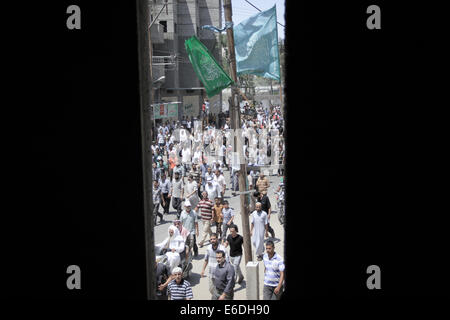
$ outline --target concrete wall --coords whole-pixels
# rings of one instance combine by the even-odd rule
[[[206,25],[212,25],[218,27],[222,27],[222,20],[221,16],[222,8],[222,0],[199,0],[199,14],[200,22],[201,26]],[[203,30],[201,29],[199,33],[199,39],[214,39],[216,34],[208,30]]]

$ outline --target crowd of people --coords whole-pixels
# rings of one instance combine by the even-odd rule
[[[278,168],[278,175],[283,175],[285,148],[283,133],[284,120],[279,106],[273,106],[270,110],[262,107],[257,108],[254,115],[241,115],[241,127],[235,130],[231,129],[229,118],[225,118],[223,123],[219,121],[206,124],[205,121],[185,117],[180,121],[176,121],[161,123],[157,128],[157,132],[154,136],[154,141],[151,147],[153,166],[153,181],[160,179],[164,173],[169,182],[173,180],[175,172],[179,172],[181,180],[185,180],[191,173],[201,189],[205,188],[208,168],[211,168],[213,175],[218,170],[222,173],[224,169],[231,170],[231,186],[234,192],[238,190],[238,178],[239,174],[238,155],[242,154],[249,169],[263,167]],[[235,135],[240,135],[242,139],[242,150],[235,150]],[[248,171],[252,177],[251,182],[255,181],[258,169]],[[215,179],[210,171],[208,175]]]
[[[155,225],[164,222],[164,216],[169,214],[170,204],[176,212],[177,217],[173,225],[169,226],[167,239],[156,245],[157,254],[163,251],[167,258],[167,264],[157,263],[157,291],[159,299],[192,299],[193,295],[188,281],[183,278],[179,262],[191,255],[198,257],[198,250],[208,243],[201,277],[205,276],[205,271],[208,266],[209,289],[212,299],[233,299],[235,283],[241,283],[244,278],[240,265],[242,254],[243,237],[238,234],[238,227],[234,222],[235,212],[224,198],[225,191],[229,183],[234,196],[239,189],[238,177],[242,173],[233,153],[234,133],[242,136],[242,152],[248,168],[246,181],[248,190],[257,190],[253,195],[255,203],[251,210],[251,238],[258,260],[264,262],[265,269],[264,288],[264,299],[279,299],[284,279],[284,264],[282,258],[274,252],[274,243],[270,240],[265,243],[264,238],[270,233],[273,239],[276,234],[269,224],[271,208],[267,193],[269,181],[261,168],[273,169],[279,176],[283,176],[284,155],[283,116],[278,105],[269,109],[257,108],[254,114],[241,116],[241,131],[230,130],[230,120],[222,117],[224,121],[208,123],[185,117],[180,121],[161,124],[158,128],[152,148],[153,207]],[[230,183],[225,181],[224,170],[230,171]],[[200,236],[199,225],[201,220],[202,232]],[[162,205],[162,214],[158,211]]]

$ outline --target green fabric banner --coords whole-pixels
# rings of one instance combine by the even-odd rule
[[[203,44],[199,40],[195,35],[185,41],[185,47],[195,72],[205,88],[208,97],[213,97],[229,86],[233,83],[232,79],[228,76]]]

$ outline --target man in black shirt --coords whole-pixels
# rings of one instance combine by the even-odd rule
[[[267,218],[269,222],[268,225],[268,231],[271,235],[272,238],[275,238],[275,233],[273,229],[270,225],[271,208],[271,204],[268,196],[267,195],[260,192],[255,192],[253,196],[257,198],[257,202],[260,202],[261,204],[261,209],[267,213]]]
[[[240,268],[240,264],[242,257],[242,253],[243,237],[237,233],[239,228],[234,224],[229,227],[230,233],[227,238],[224,245],[226,247],[230,246],[230,262],[233,266],[235,270],[236,278],[238,284],[242,283],[244,277]]]

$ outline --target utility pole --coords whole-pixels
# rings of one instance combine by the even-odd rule
[[[156,20],[156,17],[155,20],[151,21],[150,26],[148,30],[148,36],[149,50],[150,64],[149,68],[150,72],[151,90],[150,88],[151,100],[154,104],[155,102],[155,93],[153,87],[153,51],[151,37],[151,27]],[[153,111],[153,107],[154,106],[150,105],[150,112],[151,116],[153,119],[153,126],[152,133],[155,138],[157,134],[156,131],[156,121],[155,116]],[[150,12],[154,10],[152,5]]]
[[[236,101],[237,93],[237,80],[235,52],[233,28],[227,28],[227,35],[229,54],[231,77],[234,82],[232,86],[230,104],[230,115],[232,114],[231,128],[233,129],[235,142],[234,145],[234,152],[238,152],[240,164],[239,184],[241,215],[243,231],[245,258],[245,264],[252,260],[252,255],[250,233],[249,219],[247,199],[245,192],[247,191],[245,179],[247,178],[245,160],[243,152],[242,136],[239,134],[237,129],[241,129],[240,118],[240,108]],[[225,22],[232,22],[232,7],[231,0],[224,0],[224,4]]]
[[[283,97],[282,93],[283,89],[282,88],[282,83],[280,78],[279,90],[280,100],[280,111],[283,112]]]
[[[149,9],[147,0],[136,0],[137,11],[138,45],[139,70],[141,121],[141,133],[142,141],[141,145],[142,151],[142,159],[144,203],[143,202],[145,230],[146,250],[146,276],[147,298],[150,300],[156,300],[156,280],[154,276],[154,270],[156,270],[156,265],[154,247],[154,233],[152,191],[152,177],[151,154],[152,128],[150,116],[151,114],[150,106],[152,101],[151,97],[152,87],[150,50],[151,44],[149,36]]]

